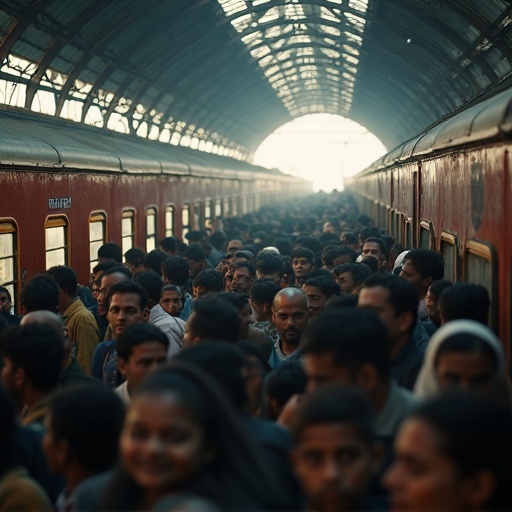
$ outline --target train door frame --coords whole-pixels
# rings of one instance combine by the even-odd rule
[[[131,207],[127,207],[122,209],[121,222],[121,246],[123,254],[128,250],[136,246],[137,234],[136,209]],[[131,235],[123,235],[123,224],[125,219],[131,219]],[[131,238],[131,246],[125,249],[124,244],[124,240],[129,237]]]
[[[147,254],[152,250],[157,249],[158,243],[158,209],[156,205],[151,205],[145,208],[145,250]],[[148,231],[150,217],[154,217],[153,226],[154,233],[151,236]],[[151,249],[149,248],[148,241],[152,238],[153,240],[153,248]],[[152,215],[148,214],[153,211]]]
[[[103,227],[103,237],[99,246],[103,245],[108,239],[108,218],[107,213],[103,210],[98,210],[90,213],[89,218],[89,261],[90,271],[94,267],[93,263],[97,264],[98,260],[97,253],[97,248],[96,251],[95,258],[91,259],[92,256],[91,251],[91,247],[92,243],[97,243],[101,240],[98,239],[91,242],[91,225],[94,224],[101,223]]]
[[[181,237],[182,241],[184,239],[186,234],[191,230],[191,218],[190,203],[185,201],[182,205],[181,214]],[[187,223],[185,223],[185,212],[187,215]]]
[[[175,216],[176,210],[175,206],[172,202],[165,205],[165,232],[164,230],[165,237],[175,236],[176,228],[176,220]],[[168,215],[171,217],[171,223],[170,221],[171,228],[169,229]]]

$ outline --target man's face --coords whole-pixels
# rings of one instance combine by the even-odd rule
[[[380,263],[384,258],[384,256],[381,250],[380,245],[376,242],[365,242],[363,246],[362,253],[363,259],[368,256],[372,256],[376,258],[379,262]]]
[[[165,347],[161,342],[149,340],[133,347],[133,351],[128,360],[118,359],[118,367],[121,374],[125,377],[128,382],[129,391],[132,392],[139,386],[140,382],[152,373],[162,364],[167,360],[167,351]]]
[[[441,322],[440,313],[438,307],[438,298],[436,294],[432,293],[429,289],[426,295],[425,300],[426,314],[427,312],[428,317],[436,326],[440,326]]]
[[[101,280],[99,294],[97,298],[98,304],[98,314],[101,316],[106,316],[108,312],[108,296],[111,285],[118,283],[122,280],[118,274],[109,274],[111,275],[104,276]]]
[[[340,287],[343,293],[352,294],[356,288],[352,275],[350,271],[340,274],[336,279],[336,280]]]
[[[429,286],[432,282],[432,278],[423,278],[419,272],[414,268],[410,260],[406,260],[403,264],[402,269],[399,275],[403,278],[411,283],[416,289],[419,295],[420,299],[425,296]]]
[[[237,252],[238,251],[243,249],[243,244],[241,241],[237,240],[232,240],[228,242],[227,250],[227,254],[233,254]]]
[[[248,268],[242,267],[235,270],[233,275],[233,279],[231,283],[231,291],[236,292],[244,293],[248,293],[254,280],[250,273]]]
[[[111,300],[107,317],[114,338],[117,338],[126,327],[139,323],[146,322],[148,318],[147,310],[142,310],[140,304],[140,299],[139,295],[131,293],[114,293]]]
[[[9,313],[12,307],[12,305],[8,297],[7,293],[2,291],[1,293],[0,291],[0,311],[2,311],[6,313]]]
[[[273,311],[272,320],[282,340],[291,345],[299,345],[301,334],[307,325],[309,318],[307,306],[303,301],[298,298],[291,298],[283,296],[276,300]]]
[[[185,328],[183,343],[184,347],[190,346],[194,344],[200,340],[196,333],[194,327],[194,322],[196,321],[197,315],[195,312],[192,312],[189,317],[186,323]]]
[[[374,287],[368,287],[361,289],[358,299],[358,307],[374,311],[378,316],[385,326],[391,343],[395,342],[400,336],[400,317],[397,317],[393,308],[389,302],[389,290],[380,286],[376,286]]]
[[[175,316],[179,316],[183,306],[182,296],[176,291],[171,290],[163,292],[160,302],[161,307],[170,315]]]
[[[328,298],[318,287],[304,284],[302,288],[308,300],[309,307],[309,311],[310,319],[318,315],[324,308],[326,304]]]
[[[208,293],[208,289],[206,287],[202,286],[195,286],[197,287],[193,287],[193,295],[194,299],[197,299],[202,297]]]
[[[303,257],[297,257],[292,260],[292,266],[296,277],[300,278],[304,278],[308,276],[312,272],[313,266],[312,262]]]
[[[238,311],[241,323],[241,327],[240,338],[242,339],[246,339],[248,335],[250,326],[253,320],[251,307],[248,302],[243,308]]]
[[[374,450],[370,443],[361,437],[356,427],[348,422],[326,423],[311,424],[302,429],[297,445],[292,452],[292,458],[294,469],[304,491],[308,505],[308,510],[316,510],[326,512],[333,512],[358,510],[362,499],[366,492],[377,466],[377,461]]]

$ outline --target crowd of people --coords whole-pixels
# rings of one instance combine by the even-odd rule
[[[315,195],[298,203],[274,205],[237,219],[218,219],[215,232],[189,231],[184,241],[171,237],[160,240],[158,249],[147,253],[138,247],[123,252],[114,242],[102,245],[88,284],[81,285],[73,268],[59,265],[31,278],[22,291],[17,317],[8,288],[0,287],[0,355],[2,362],[0,397],[0,511],[78,512],[147,510],[170,511],[501,511],[512,510],[512,414],[508,367],[501,342],[487,325],[490,306],[489,294],[482,285],[445,281],[443,255],[427,248],[406,250],[362,215],[348,192]]]

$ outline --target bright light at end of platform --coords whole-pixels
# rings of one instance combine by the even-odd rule
[[[313,114],[298,118],[282,126],[264,140],[255,153],[253,163],[271,168],[275,167],[286,173],[301,177],[313,182],[315,191],[322,190],[343,189],[343,178],[351,176],[362,170],[385,153],[386,149],[379,139],[359,124],[343,117],[329,114]]]

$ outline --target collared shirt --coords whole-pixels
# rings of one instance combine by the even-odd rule
[[[382,409],[376,417],[375,426],[375,431],[377,436],[383,438],[393,438],[396,434],[397,430],[401,423],[410,413],[416,405],[416,400],[413,394],[409,391],[399,386],[394,381],[390,381],[390,386],[389,393]]]
[[[131,402],[131,397],[129,393],[127,387],[128,383],[126,380],[125,382],[116,388],[115,391],[120,397],[123,401],[126,406],[129,406]]]
[[[412,335],[404,346],[390,361],[390,373],[392,378],[401,386],[412,391],[417,377],[423,361],[423,353],[418,347],[413,336]]]
[[[97,323],[93,315],[84,305],[81,300],[77,298],[66,310],[63,315],[65,325],[69,332],[69,336],[74,345],[73,354],[80,365],[87,374],[91,372],[92,359],[99,342],[99,331]]]
[[[298,348],[292,353],[287,355],[282,352],[281,345],[281,340],[279,337],[275,342],[271,353],[268,362],[271,368],[273,369],[278,367],[285,362],[300,359],[301,354]]]
[[[44,432],[44,420],[50,409],[49,403],[51,398],[50,396],[47,396],[42,399],[36,403],[29,407],[24,408],[21,415],[20,420],[20,425],[28,427],[33,430]]]

